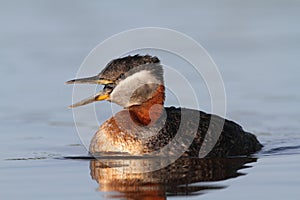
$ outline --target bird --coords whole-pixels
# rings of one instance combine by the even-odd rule
[[[135,156],[148,155],[177,156],[175,155],[195,157],[218,157],[249,156],[259,151],[263,146],[254,134],[248,132],[235,122],[216,115],[189,108],[173,107],[164,107],[165,97],[164,72],[163,67],[158,57],[146,54],[146,55],[135,54],[115,59],[108,63],[98,75],[85,78],[74,79],[66,82],[66,84],[99,84],[104,86],[103,89],[90,97],[70,106],[72,108],[82,106],[93,102],[106,100],[112,103],[119,104],[123,109],[104,122],[99,128],[92,139],[89,148],[89,153],[95,156],[104,153],[122,153]]]

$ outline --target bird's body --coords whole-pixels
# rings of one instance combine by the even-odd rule
[[[214,115],[191,109],[170,107],[164,108],[165,90],[163,80],[163,71],[158,58],[149,56],[130,56],[114,60],[108,64],[106,68],[97,76],[85,79],[79,79],[70,81],[67,83],[99,83],[105,85],[104,90],[88,99],[73,105],[74,107],[86,104],[95,101],[105,99],[118,104],[125,108],[103,123],[92,139],[89,150],[91,154],[95,155],[103,152],[120,152],[135,155],[153,154],[158,155],[176,155],[218,157],[249,155],[259,151],[262,146],[253,134],[246,132],[236,123]]]
[[[204,147],[202,154],[208,157],[223,157],[249,155],[254,153],[261,149],[261,145],[253,134],[244,131],[241,126],[232,121],[225,120],[223,128],[221,126],[224,119],[220,117],[195,110],[182,108],[168,107],[165,110],[167,116],[165,120],[159,121],[152,125],[144,127],[136,124],[132,121],[128,119],[129,113],[124,110],[119,112],[102,124],[92,139],[90,147],[90,153],[95,154],[98,152],[126,152],[132,155],[141,155],[156,152],[157,155],[176,155],[181,154],[187,156],[199,156],[201,145],[215,145],[207,153]],[[159,150],[168,146],[171,142],[173,143],[165,152]],[[187,117],[182,123],[181,118],[182,112]],[[222,128],[222,131],[219,136],[214,134]],[[200,114],[200,120],[195,120]],[[208,132],[210,123],[213,124]],[[217,138],[216,142],[210,141]],[[182,136],[177,136],[182,134]]]

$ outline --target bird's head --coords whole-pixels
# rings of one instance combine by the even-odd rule
[[[115,103],[125,108],[142,104],[147,101],[150,100],[160,87],[163,86],[163,70],[158,58],[147,55],[143,56],[139,55],[129,56],[113,60],[97,75],[92,77],[76,79],[65,82],[68,84],[99,84],[104,85],[103,90],[90,97],[70,106],[72,108],[88,104],[96,101],[107,100]]]

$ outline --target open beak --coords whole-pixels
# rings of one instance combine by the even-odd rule
[[[102,90],[94,95],[81,101],[69,106],[69,108],[73,108],[85,105],[93,102],[98,101],[106,100],[110,98],[109,91],[105,90]],[[113,83],[113,81],[101,79],[100,80],[98,76],[94,76],[92,77],[76,79],[71,80],[66,82],[66,84],[100,84],[105,85]]]
[[[69,108],[73,108],[85,105],[96,101],[100,101],[105,100],[110,98],[109,94],[103,91],[101,91],[92,96],[76,103],[72,105],[69,106]]]
[[[94,77],[83,78],[70,80],[70,81],[65,82],[65,84],[100,84],[104,85],[113,83],[113,81],[102,79],[101,79],[97,76],[92,76]]]

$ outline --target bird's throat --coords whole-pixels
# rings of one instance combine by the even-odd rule
[[[132,119],[137,123],[148,126],[156,122],[160,117],[163,112],[164,107],[165,93],[165,89],[163,85],[160,85],[154,93],[150,99],[140,105],[136,105],[129,107],[129,112]]]

